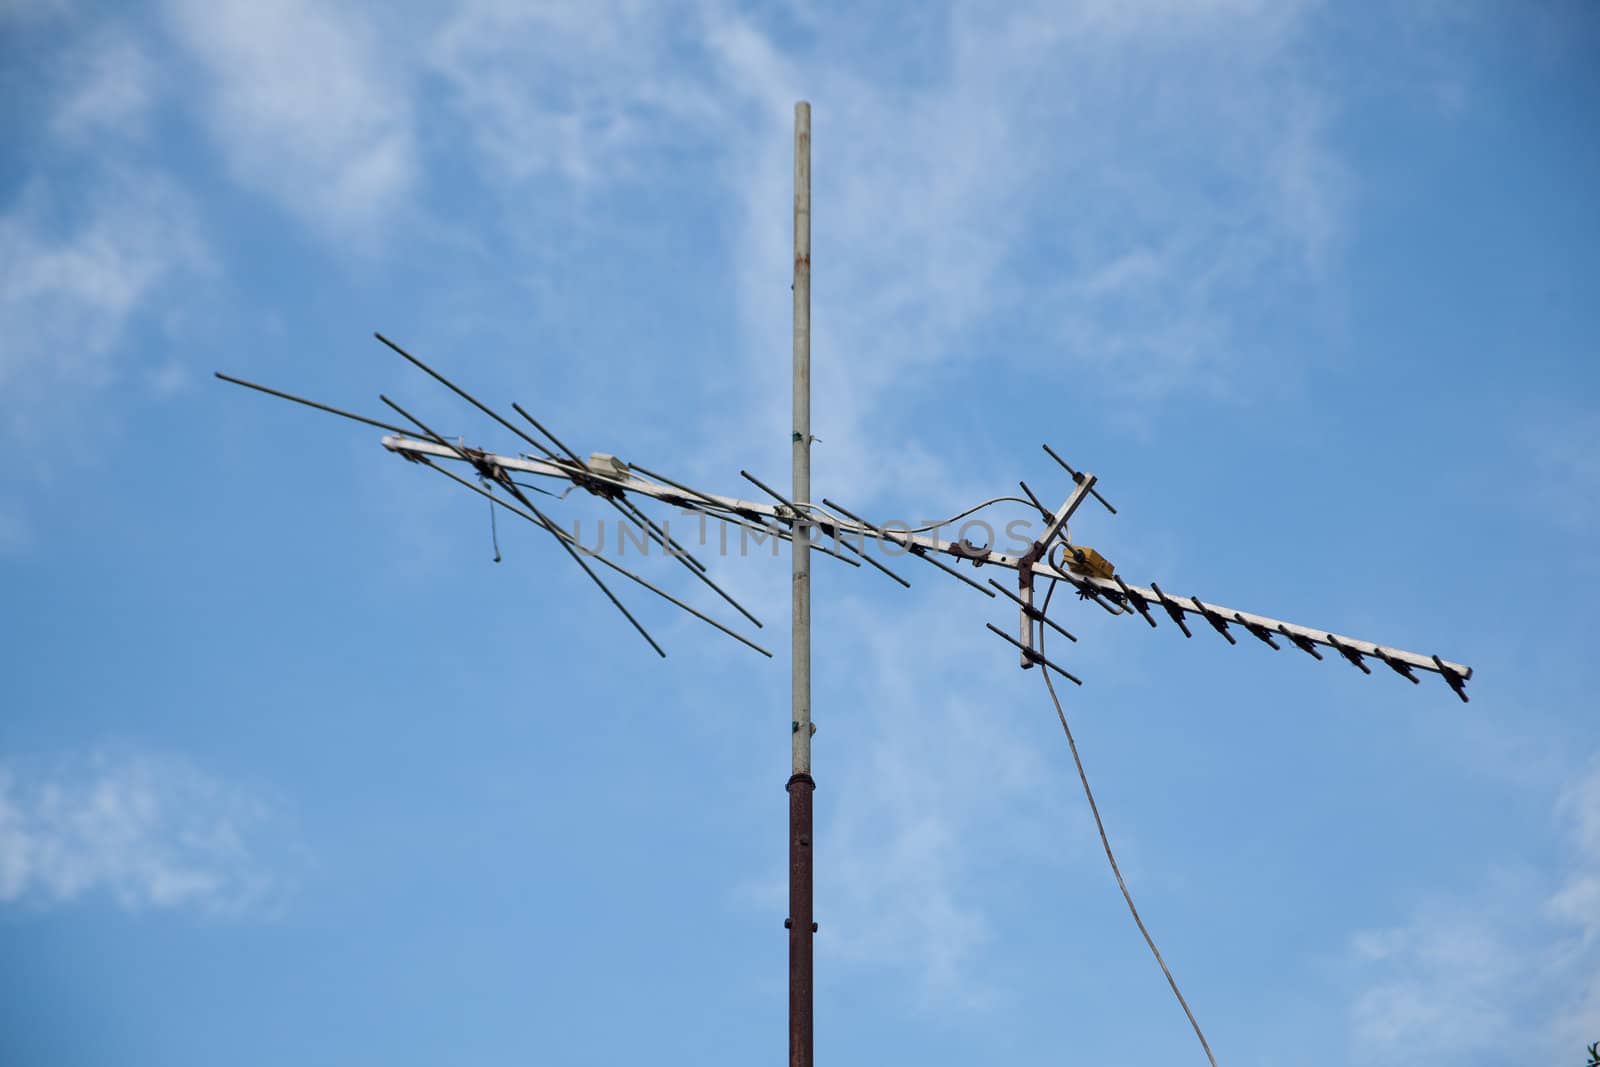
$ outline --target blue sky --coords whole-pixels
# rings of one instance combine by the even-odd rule
[[[1087,511],[1073,529],[1132,581],[1473,664],[1472,703],[1391,676],[1069,607],[1070,715],[1132,891],[1223,1064],[1573,1064],[1600,1034],[1600,760],[1592,685],[1600,453],[1598,21],[1591,5],[1250,3],[810,5],[170,3],[140,6],[14,1],[1,5],[0,349],[0,1060],[22,1064],[208,1064],[754,1062],[783,1056],[788,672],[656,604],[629,598],[671,654],[659,662],[554,546],[504,521],[495,565],[484,504],[382,451],[373,432],[215,383],[217,368],[375,414],[384,391],[444,432],[507,451],[519,444],[371,340],[378,328],[503,408],[518,399],[582,452],[605,450],[734,494],[740,467],[787,485],[791,105],[814,103],[815,488],[867,514],[933,520],[1027,481],[1055,500],[1067,490],[1041,441],[1098,475],[1119,516]],[[816,568],[817,1050],[826,1063],[1201,1062],[1200,1051],[1118,898],[1041,682],[982,628],[1008,613],[928,568],[909,589],[825,562]],[[766,620],[765,643],[786,650],[787,561],[720,558],[713,569]],[[688,596],[663,559],[645,569]]]

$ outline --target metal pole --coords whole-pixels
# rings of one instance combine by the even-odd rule
[[[811,719],[809,526],[798,514],[792,541],[792,774],[787,784],[790,811],[789,964],[789,1067],[813,1067],[813,1003],[812,814],[811,739],[815,729]],[[793,325],[793,370],[792,501],[799,506],[810,504],[810,134],[810,104],[801,100],[795,106]]]

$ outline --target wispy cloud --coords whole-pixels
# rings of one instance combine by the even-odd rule
[[[656,149],[711,119],[719,109],[710,87],[694,73],[692,40],[685,30],[694,24],[676,8],[630,0],[607,0],[603,3],[530,5],[502,0],[474,0],[461,6],[433,36],[426,64],[444,79],[453,100],[455,116],[466,125],[473,143],[495,178],[517,182],[550,173],[580,187],[638,175],[644,149]]]
[[[1353,941],[1353,956],[1365,982],[1352,1003],[1352,1038],[1359,1063],[1452,1064],[1555,1061],[1580,1056],[1583,1045],[1600,1037],[1600,962],[1593,948],[1600,930],[1600,760],[1596,758],[1577,782],[1563,792],[1557,811],[1569,842],[1568,857],[1554,877],[1523,871],[1502,871],[1471,895],[1432,897],[1405,926],[1359,934]]]
[[[140,363],[139,342],[147,336],[172,341],[193,304],[180,307],[170,298],[187,284],[190,297],[216,275],[199,211],[188,190],[146,162],[153,117],[163,100],[161,64],[132,27],[112,19],[88,26],[64,10],[59,34],[45,43],[45,116],[0,216],[0,383],[8,401],[0,418],[0,440],[13,458],[0,482],[0,556],[25,551],[33,542],[28,488],[93,452],[100,456],[126,409],[106,410],[107,389],[135,387],[140,395],[167,393],[181,383],[181,360],[169,355],[160,371]],[[93,419],[97,438],[60,434],[61,429]]]
[[[418,167],[410,92],[404,63],[386,63],[374,22],[352,7],[295,2],[266,5],[239,0],[223,3],[172,0],[166,7],[177,37],[191,50],[210,77],[201,99],[214,136],[238,182],[273,198],[283,209],[339,238],[373,239],[380,221],[401,203],[417,179]]]
[[[0,903],[48,907],[103,893],[125,910],[192,908],[211,913],[236,913],[274,907],[286,887],[281,872],[269,869],[260,852],[273,827],[274,811],[250,792],[214,779],[179,757],[122,752],[43,764],[12,759],[0,765]]]
[[[206,272],[210,261],[189,199],[165,179],[126,170],[110,170],[96,177],[86,192],[68,202],[41,179],[32,183],[0,224],[0,327],[8,341],[0,353],[0,385],[22,402],[8,404],[0,434],[13,440],[30,438],[85,391],[111,384],[126,370],[114,358],[129,329],[149,309],[155,296],[177,280]]]
[[[75,141],[104,134],[134,136],[144,133],[149,113],[155,101],[158,80],[156,67],[138,41],[128,31],[109,27],[98,30],[63,57],[61,74],[68,88],[58,102],[51,120],[52,130],[60,137]]]
[[[1319,277],[1339,247],[1346,176],[1326,138],[1331,104],[1292,63],[1305,19],[1301,5],[1081,5],[1010,6],[1004,14],[962,4],[916,11],[915,26],[887,26],[875,45],[840,56],[788,46],[754,20],[727,16],[707,27],[739,135],[730,138],[729,186],[740,191],[744,223],[735,252],[749,351],[764,354],[747,368],[754,424],[782,420],[782,364],[767,357],[775,324],[787,321],[787,291],[767,265],[788,262],[788,194],[790,102],[803,96],[816,102],[814,340],[817,392],[828,397],[819,465],[831,455],[887,454],[907,459],[920,476],[938,473],[908,451],[888,399],[931,368],[984,368],[998,377],[1073,373],[1136,403],[1126,408],[1145,415],[1174,394],[1250,395],[1254,359],[1236,310]],[[888,464],[827,470],[866,496],[887,489],[907,473]],[[903,59],[909,40],[924,57],[913,87],[887,83],[874,72]]]
[[[1000,16],[978,4],[922,5],[880,20],[853,19],[848,48],[804,29],[830,17],[805,5],[756,17],[711,1],[663,11],[623,0],[603,5],[521,5],[485,0],[465,5],[429,38],[427,68],[442,77],[485,171],[506,182],[551,175],[577,190],[633,179],[673,152],[690,151],[730,193],[740,222],[731,251],[750,351],[764,354],[742,369],[753,397],[782,398],[781,362],[767,358],[775,324],[787,318],[787,262],[791,103],[802,97],[816,102],[817,388],[828,395],[828,451],[855,454],[872,443],[865,427],[886,392],[932,366],[984,363],[1011,371],[1072,363],[1142,401],[1194,390],[1227,394],[1247,380],[1233,300],[1319,277],[1341,242],[1346,175],[1326,136],[1333,105],[1291,62],[1305,27],[1306,4],[1015,4]],[[1000,327],[1009,339],[1004,355],[974,342],[972,330]]]

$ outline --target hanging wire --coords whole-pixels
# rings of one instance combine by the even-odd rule
[[[1010,502],[1029,504],[1027,500],[1012,496],[999,496],[975,505],[949,518],[896,532],[916,534],[926,532],[950,525],[976,512],[999,503]],[[859,525],[840,519],[818,504],[806,502],[796,504],[797,508],[826,517],[839,525],[850,527],[853,532],[871,532],[862,529]]]
[[[496,510],[494,503],[490,502],[488,506],[491,519],[491,534],[494,551],[493,562],[498,563],[502,561],[502,556],[498,544]]]
[[[489,513],[491,520],[491,537],[494,550],[493,562],[498,564],[503,560],[498,544],[496,508],[496,500],[491,497],[488,502]],[[485,491],[492,491],[494,484],[481,477],[477,480]]]
[[[978,511],[996,504],[1005,502],[1028,503],[1028,501],[1012,496],[1001,496],[987,500],[968,509],[950,518],[937,522],[931,522],[926,525],[913,528],[907,532],[914,533],[919,533],[931,531],[943,526],[947,526]]]
[[[1192,1027],[1212,1067],[1216,1067],[1216,1060],[1194,1015],[1138,912],[1115,858],[1077,747],[1060,700],[1055,690],[1048,671],[1040,670],[1041,674],[1052,699],[1068,743],[1109,864],[1132,916]],[[1047,610],[1057,584],[1053,579],[1041,607],[1041,613]],[[1042,627],[1038,631],[1040,656],[1044,653],[1045,632]]]

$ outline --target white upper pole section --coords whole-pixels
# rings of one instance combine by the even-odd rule
[[[792,501],[802,505],[810,501],[810,370],[811,170],[810,162],[811,110],[808,101],[795,104],[793,315],[793,366]],[[811,615],[809,556],[811,540],[801,517],[792,542],[792,772],[809,775],[811,762]]]

